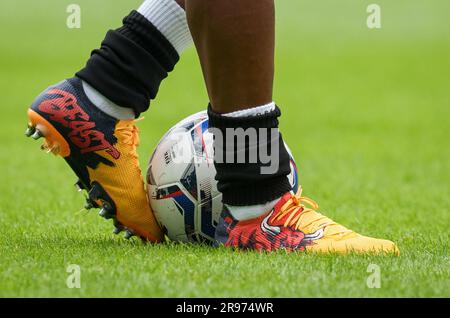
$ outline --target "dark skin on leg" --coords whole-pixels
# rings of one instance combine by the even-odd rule
[[[274,0],[185,0],[185,8],[190,29],[199,56],[208,93],[213,110],[218,113],[226,113],[258,106],[272,102],[274,71],[275,13]]]
[[[180,7],[181,6],[184,10],[185,8],[185,0],[176,0],[176,1]]]

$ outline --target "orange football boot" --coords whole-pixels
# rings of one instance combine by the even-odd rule
[[[116,234],[125,229],[125,238],[136,235],[146,241],[157,242],[162,240],[162,232],[149,205],[144,183],[138,161],[137,147],[139,143],[138,130],[134,120],[117,120],[104,113],[92,104],[85,94],[82,85],[82,81],[77,78],[71,78],[47,89],[37,97],[28,111],[28,128],[25,134],[36,140],[42,137],[45,139],[42,149],[63,157],[78,177],[77,187],[88,191],[88,195],[86,208],[101,208],[99,214],[106,219],[114,219],[115,229]]]

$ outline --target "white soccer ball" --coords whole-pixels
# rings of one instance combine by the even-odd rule
[[[215,178],[216,171],[213,162],[213,136],[208,130],[208,118],[206,110],[190,116],[173,126],[162,138],[153,153],[150,160],[147,173],[147,187],[151,206],[161,227],[166,235],[172,240],[186,242],[213,242],[215,229],[222,209],[221,194],[217,189],[217,182]],[[296,164],[290,151],[286,144],[290,156],[291,172],[288,177],[295,193],[298,187],[298,174]]]

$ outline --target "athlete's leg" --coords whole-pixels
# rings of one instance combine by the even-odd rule
[[[278,129],[279,108],[272,102],[272,91],[274,68],[274,0],[185,0],[189,25],[201,62],[211,104],[208,110],[210,127],[214,128],[214,148],[227,155],[221,158],[215,156],[214,163],[217,171],[218,189],[222,192],[224,207],[216,232],[216,240],[228,246],[269,250],[277,249],[298,250],[310,249],[315,251],[362,252],[376,251],[397,252],[397,248],[392,242],[364,237],[336,223],[315,211],[316,205],[312,200],[290,192],[291,188],[286,176],[290,172],[289,157]],[[261,149],[271,149],[271,163],[278,168],[264,173],[266,164],[261,156]],[[246,131],[254,129],[255,140],[250,132],[241,143],[235,143],[236,138],[228,132],[237,134],[240,127]],[[234,160],[238,153],[245,153],[246,162],[237,164]],[[251,152],[256,150],[258,158],[255,163],[249,160]],[[303,205],[308,203],[312,208]]]
[[[271,127],[277,130],[279,111],[272,102],[272,94],[274,71],[274,0],[186,0],[186,7],[188,22],[200,59],[211,104],[210,115],[210,125],[222,130],[225,136],[225,128],[237,128],[243,125],[247,128],[260,127],[270,133]],[[224,203],[237,206],[260,205],[278,198],[291,188],[286,176],[289,172],[289,158],[283,143],[281,143],[279,168],[275,173],[263,175],[259,173],[261,162],[250,164],[216,163],[218,186],[223,195]],[[244,109],[253,109],[248,112],[239,113],[239,117],[246,117],[244,124],[241,119],[227,117],[229,113]],[[255,108],[267,114],[262,118],[248,115],[252,113]],[[262,205],[261,209],[265,210],[268,208]]]
[[[225,113],[266,104],[272,102],[272,93],[274,70],[274,0],[212,0],[208,1],[200,0],[187,0],[186,7],[189,25],[200,59],[212,107],[217,113]]]
[[[182,0],[147,0],[137,10],[133,10],[123,21],[122,27],[108,32],[99,50],[94,50],[85,68],[78,72],[75,77],[61,82],[45,90],[34,102],[29,111],[29,127],[26,134],[36,139],[45,137],[44,148],[62,156],[79,178],[77,186],[90,192],[87,207],[102,207],[100,214],[106,218],[113,218],[116,226],[115,231],[126,230],[126,237],[136,234],[146,240],[159,241],[163,237],[149,206],[137,156],[138,132],[133,119],[148,108],[151,99],[155,98],[161,82],[175,66],[181,53],[191,42],[190,35]]]
[[[182,8],[185,9],[185,0],[176,0],[177,4]]]

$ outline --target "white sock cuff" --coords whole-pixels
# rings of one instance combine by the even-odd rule
[[[82,86],[85,93],[88,98],[95,106],[108,115],[114,118],[121,120],[127,120],[135,118],[135,114],[132,108],[122,107],[112,102],[90,85],[84,81],[82,81]]]
[[[271,211],[281,198],[281,197],[271,201],[264,204],[245,206],[238,206],[226,205],[234,219],[240,221],[252,219],[256,218],[262,215]]]
[[[137,11],[149,20],[167,39],[172,45],[178,53],[180,55],[186,48],[190,46],[193,42],[188,25],[185,10],[178,5],[175,0],[146,0],[138,9]]]
[[[256,116],[262,114],[275,110],[276,105],[274,101],[270,103],[264,105],[246,109],[224,114],[222,116],[235,118],[242,117]]]

